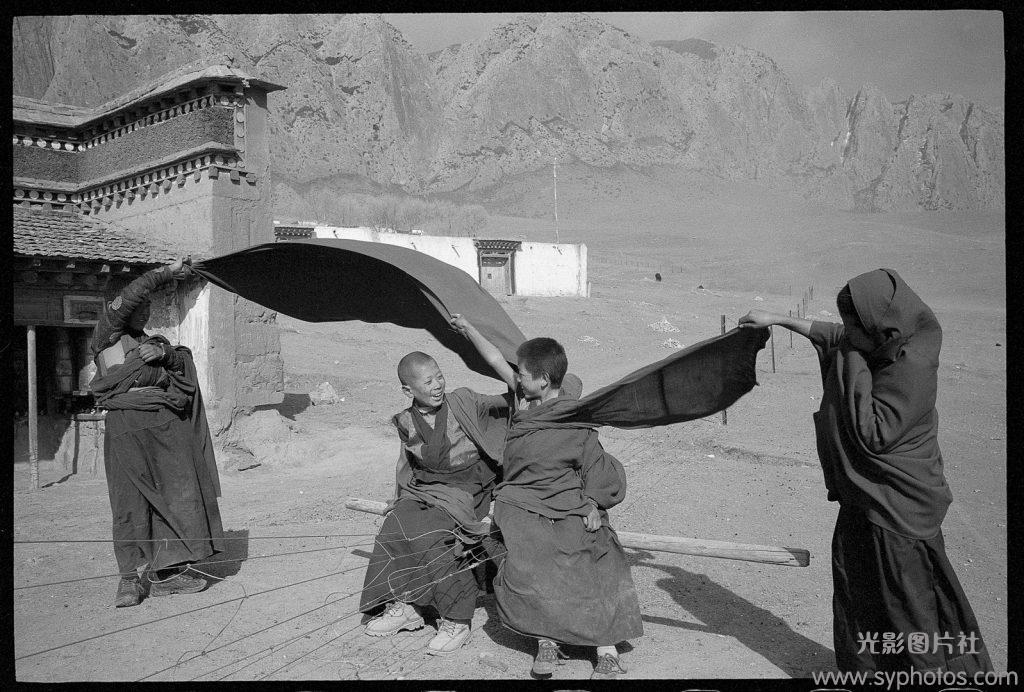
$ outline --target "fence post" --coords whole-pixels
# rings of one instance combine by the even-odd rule
[[[775,373],[776,371],[775,350],[774,341],[774,330],[770,325],[771,348],[772,368],[772,372]]]
[[[721,333],[724,335],[726,331],[726,317],[723,313],[721,316]],[[723,425],[727,425],[727,409],[722,411],[722,419]]]

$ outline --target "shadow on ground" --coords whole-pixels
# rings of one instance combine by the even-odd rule
[[[253,411],[270,410],[276,410],[282,416],[294,421],[296,416],[306,410],[312,403],[308,393],[285,392],[281,403],[264,405],[255,407]]]
[[[217,581],[239,574],[242,564],[249,558],[249,529],[225,531],[224,551],[213,555],[206,561],[196,564],[197,569],[218,578],[211,584],[211,588],[221,582]]]
[[[645,614],[642,619],[647,622],[733,637],[746,647],[762,656],[787,674],[794,677],[808,677],[812,671],[831,669],[835,667],[834,654],[830,649],[796,632],[783,620],[769,611],[752,603],[710,580],[705,575],[687,571],[677,566],[654,563],[652,553],[638,551],[628,554],[632,568],[643,567],[664,571],[668,576],[657,580],[656,585],[672,597],[680,607],[704,624]]]

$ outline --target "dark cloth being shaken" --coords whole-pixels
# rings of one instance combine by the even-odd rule
[[[732,329],[723,335],[713,337],[681,350],[662,360],[648,365],[584,397],[571,406],[562,406],[545,425],[586,423],[624,428],[636,428],[666,425],[705,417],[726,409],[756,385],[756,356],[769,337],[768,329]]]
[[[516,363],[515,350],[526,339],[494,298],[467,273],[418,251],[382,243],[335,239],[313,239],[264,244],[193,264],[193,270],[216,285],[282,313],[310,322],[359,320],[372,323],[385,322],[428,331],[445,347],[456,352],[469,368],[490,377],[498,377],[469,341],[450,327],[451,313],[463,314],[512,363]]]
[[[264,244],[193,264],[193,271],[226,290],[295,318],[315,322],[359,320],[373,323],[386,322],[427,331],[445,347],[459,355],[469,368],[490,377],[498,377],[469,341],[449,326],[452,313],[463,314],[510,364],[517,363],[516,348],[527,339],[495,300],[467,273],[421,252],[389,244],[337,239],[310,239]],[[568,414],[568,419],[626,428],[665,425],[704,417],[725,409],[756,385],[755,358],[769,337],[768,329],[737,329],[690,346],[584,398],[578,409]]]

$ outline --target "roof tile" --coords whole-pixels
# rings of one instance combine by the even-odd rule
[[[162,264],[173,261],[181,253],[157,241],[134,237],[125,230],[102,221],[72,212],[21,207],[15,204],[13,220],[13,250],[16,255],[29,256],[88,259],[145,264]]]

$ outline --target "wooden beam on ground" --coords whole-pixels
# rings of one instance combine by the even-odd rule
[[[746,561],[768,564],[805,567],[809,564],[810,555],[807,549],[750,544],[672,536],[654,535],[615,530],[621,545],[626,548]],[[380,515],[384,515],[387,503],[359,498],[349,497],[345,505],[348,509]]]

